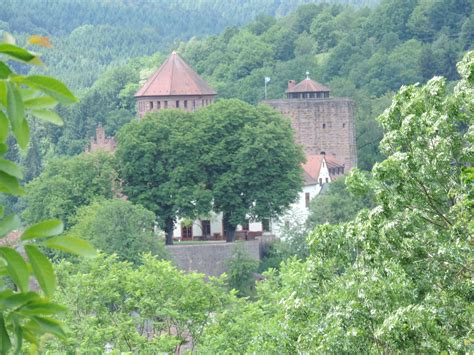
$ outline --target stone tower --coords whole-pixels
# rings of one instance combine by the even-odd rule
[[[171,108],[176,108],[188,111],[194,111],[199,108],[208,105],[213,102],[216,93],[175,51],[168,58],[161,66],[147,81],[138,91],[135,95],[137,100],[139,117],[143,117],[145,113],[162,109]]]
[[[290,118],[295,134],[296,141],[302,145],[308,154],[323,154],[334,158],[343,163],[346,172],[357,165],[354,112],[356,106],[350,98],[330,98],[330,88],[311,80],[308,75],[306,79],[297,84],[293,79],[288,82],[287,99],[267,100],[266,103]]]

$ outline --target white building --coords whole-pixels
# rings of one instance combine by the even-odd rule
[[[257,236],[261,236],[264,232],[268,232],[278,237],[283,226],[290,219],[299,219],[303,224],[308,216],[310,201],[320,193],[324,185],[333,181],[344,174],[344,166],[336,161],[334,157],[330,157],[323,154],[319,155],[306,154],[306,163],[303,164],[304,184],[303,190],[299,194],[299,198],[289,209],[284,215],[277,219],[263,222],[257,221],[250,221],[245,225],[239,225],[237,228],[236,237],[247,238],[252,238]],[[222,214],[210,213],[210,215],[195,221],[183,220],[175,226],[173,237],[178,240],[207,239],[222,239],[224,236]]]

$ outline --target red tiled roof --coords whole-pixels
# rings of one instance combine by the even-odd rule
[[[322,163],[324,156],[322,155],[316,155],[306,154],[306,161],[303,165],[305,184],[309,185],[318,183],[318,179]]]
[[[323,160],[326,162],[328,168],[334,168],[339,167],[344,168],[344,165],[337,162],[334,158],[323,155],[307,154],[306,157],[306,163],[303,164],[304,176],[305,185],[310,185],[317,184]],[[335,179],[340,176],[336,175],[330,174],[331,180],[335,180]]]
[[[136,93],[134,97],[147,96],[164,96],[187,95],[214,95],[217,93],[175,52],[174,51],[161,66]]]
[[[307,78],[302,81],[293,87],[286,90],[286,93],[293,93],[312,92],[329,92],[330,90],[329,88],[311,79]]]

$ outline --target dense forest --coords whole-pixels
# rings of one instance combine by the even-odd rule
[[[21,0],[19,1],[2,1],[0,5],[0,30],[5,30],[17,35],[39,34],[49,36],[54,45],[53,49],[45,54],[45,60],[48,64],[48,73],[58,77],[74,89],[90,87],[101,73],[109,66],[123,64],[130,58],[152,54],[157,51],[168,52],[178,41],[218,33],[230,26],[240,26],[254,19],[257,15],[284,16],[302,4],[323,2],[319,0],[296,0],[288,1],[262,0],[246,2],[236,0],[230,1],[203,0],[197,1],[122,1],[66,0],[45,5],[43,0]],[[338,0],[334,2],[358,5],[373,5],[377,0]]]
[[[41,0],[0,3],[0,29],[8,30],[0,44],[0,238],[8,236],[0,247],[0,352],[104,353],[295,353],[472,353],[474,169],[473,127],[474,109],[474,4],[472,0],[288,1],[108,1],[67,1],[50,8]],[[180,271],[174,265],[166,244],[173,243],[173,227],[212,213],[221,213],[228,242],[233,242],[237,225],[249,220],[265,220],[283,215],[301,190],[303,153],[286,118],[264,104],[264,79],[269,76],[268,98],[282,98],[289,79],[302,80],[308,71],[311,78],[330,87],[332,96],[351,97],[356,103],[357,150],[359,166],[329,185],[310,204],[306,221],[295,218],[283,227],[281,240],[262,245],[262,261],[253,260],[237,245],[228,264],[228,273],[216,278]],[[137,121],[134,94],[174,48],[219,92],[216,102],[195,112],[163,109]],[[98,124],[118,140],[115,153],[83,153]],[[12,231],[18,231],[19,249],[7,245]]]

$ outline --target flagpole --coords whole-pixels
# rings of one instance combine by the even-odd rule
[[[270,82],[270,77],[266,77],[264,78],[265,90],[265,100],[267,100],[267,83]]]

